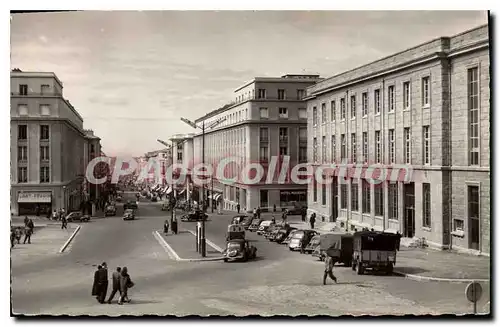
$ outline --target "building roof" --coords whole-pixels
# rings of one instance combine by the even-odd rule
[[[11,78],[13,77],[26,78],[46,77],[50,77],[54,78],[61,87],[63,87],[63,83],[62,82],[57,76],[54,72],[45,72],[23,71],[18,68],[14,68],[11,72]]]

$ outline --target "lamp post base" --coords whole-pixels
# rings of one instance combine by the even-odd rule
[[[206,257],[206,242],[205,238],[202,238],[200,244],[201,242],[200,247],[202,257]]]

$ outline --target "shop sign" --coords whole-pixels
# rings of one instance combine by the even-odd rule
[[[50,203],[51,201],[51,192],[23,192],[18,194],[18,203]]]
[[[283,195],[306,195],[307,191],[280,191],[280,194]]]

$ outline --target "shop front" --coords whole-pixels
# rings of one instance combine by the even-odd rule
[[[20,215],[45,215],[49,214],[52,210],[52,191],[38,191],[34,192],[26,191],[19,192],[17,197],[18,213]]]
[[[307,206],[307,190],[280,190],[280,207],[285,208],[287,208],[297,206]]]

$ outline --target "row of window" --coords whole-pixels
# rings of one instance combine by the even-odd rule
[[[214,118],[214,119],[209,121],[205,121],[205,126],[210,126],[216,122],[217,120],[222,119],[222,121],[213,128],[231,125],[248,119],[248,109],[244,109],[246,110],[241,110],[237,112],[230,113],[223,116]]]
[[[26,162],[28,159],[28,150],[27,146],[18,146],[18,161],[21,162]],[[50,157],[49,152],[50,154],[49,146],[43,145],[44,146],[40,146],[40,159],[42,162],[51,160],[50,159]]]
[[[371,214],[371,184],[365,180],[361,180],[361,186],[362,200],[360,209],[359,202],[358,179],[351,179],[351,183],[347,184],[340,184],[340,209],[348,209],[348,195],[350,186],[351,201],[349,209],[353,211],[367,214]],[[398,203],[398,183],[387,183],[387,188],[383,186],[384,184],[375,185],[373,190],[374,192],[374,202],[375,216],[384,216],[384,190],[387,189],[388,194],[388,209],[387,211],[388,219],[399,220]],[[424,227],[431,227],[431,192],[429,183],[423,183],[423,190],[422,194],[423,204],[423,212],[422,214]],[[327,200],[326,183],[322,183],[322,205],[327,205]],[[317,193],[318,189],[316,181],[313,187],[313,202],[317,202]]]
[[[42,116],[50,116],[51,112],[50,108],[51,109],[49,104],[40,104],[39,107],[39,114]],[[18,104],[18,115],[21,116],[28,116],[29,114],[28,104]]]
[[[259,157],[260,161],[267,162],[269,159],[269,127],[261,127],[259,133],[259,142],[260,146],[259,151]],[[307,162],[307,128],[300,126],[298,135],[299,149],[299,162],[303,163]],[[288,155],[289,131],[289,127],[279,127],[279,155]]]
[[[49,140],[50,136],[50,132],[49,125],[40,125],[40,140]],[[28,134],[28,132],[27,125],[18,125],[18,140],[27,140]]]
[[[40,169],[40,183],[49,183],[50,181],[50,168],[46,166],[41,166]],[[18,183],[27,183],[28,181],[28,174],[27,167],[18,167]]]
[[[278,108],[279,118],[284,119],[290,118],[289,117],[289,113],[288,108],[283,107],[279,107],[281,108]],[[261,119],[269,119],[269,109],[262,106],[259,110]],[[307,112],[306,108],[300,108],[298,109],[299,119],[307,119]]]
[[[19,87],[19,95],[28,95],[28,92],[33,93],[34,93],[32,89],[29,89],[27,84],[20,84]],[[40,94],[42,95],[47,94],[51,94],[50,87],[50,85],[46,84],[42,84],[40,87]]]
[[[358,158],[357,149],[357,133],[350,133],[350,155],[348,159],[347,152],[347,134],[340,134],[340,157],[342,163],[349,159],[351,163],[356,163]],[[423,145],[422,149],[423,165],[430,165],[430,159],[431,144],[430,133],[430,126],[423,126],[422,133]],[[411,128],[404,128],[403,149],[403,162],[407,164],[411,164],[412,145],[411,138]],[[396,150],[395,129],[388,129],[388,145],[389,163],[392,164],[396,163]],[[381,131],[375,131],[374,135],[375,163],[382,163],[382,154]],[[368,149],[369,140],[368,136],[368,132],[363,132],[361,141],[362,159],[362,163],[368,163],[369,154]],[[327,140],[325,135],[322,138],[321,158],[323,163],[327,163]],[[330,160],[334,161],[337,153],[336,144],[336,135],[331,135],[331,145]],[[318,163],[318,142],[317,138],[313,138],[313,162]]]
[[[239,102],[247,100],[255,99],[268,99],[268,93],[266,89],[259,88],[257,93],[257,97],[255,97],[255,90],[248,91],[248,92],[240,95],[236,97],[236,102]],[[287,100],[302,100],[305,95],[305,89],[297,89],[296,92],[295,97],[289,97],[285,89],[277,89],[277,94],[273,97],[272,95],[269,99]]]

